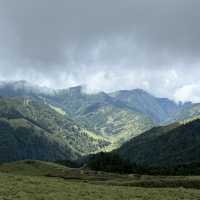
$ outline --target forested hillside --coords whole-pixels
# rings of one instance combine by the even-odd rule
[[[6,161],[24,159],[60,160],[65,159],[71,160],[76,159],[82,155],[98,151],[107,147],[110,143],[110,142],[99,136],[83,128],[65,115],[61,114],[53,109],[48,104],[44,104],[42,101],[29,98],[0,98],[0,117],[1,135],[0,146],[1,152],[0,161]]]
[[[124,158],[129,160],[130,162],[138,164],[142,166],[156,166],[154,167],[160,166],[165,167],[196,162],[200,162],[200,120],[195,120],[187,123],[178,123],[163,127],[154,128],[135,138],[124,144],[117,152]]]

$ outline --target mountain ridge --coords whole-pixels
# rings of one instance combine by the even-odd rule
[[[132,139],[123,145],[117,150],[121,156],[125,157],[133,163],[136,163],[143,166],[152,166],[156,167],[160,166],[164,167],[176,165],[181,164],[186,164],[191,162],[195,162],[199,161],[199,157],[200,153],[199,149],[200,143],[200,133],[199,135],[200,127],[200,120],[196,119],[186,123],[182,122],[183,123],[177,123],[166,126],[154,128],[142,134],[137,137]]]
[[[100,92],[95,94],[90,94],[86,93],[82,86],[78,86],[66,89],[58,90],[48,93],[43,92],[40,88],[38,92],[34,90],[35,86],[31,86],[23,81],[16,84],[11,83],[0,86],[0,115],[3,120],[5,127],[5,121],[10,127],[10,132],[15,133],[15,129],[30,127],[25,130],[31,133],[35,133],[40,129],[45,137],[42,141],[48,140],[48,137],[55,142],[58,147],[61,143],[62,151],[71,152],[72,156],[66,153],[67,157],[63,157],[63,159],[75,159],[81,156],[102,151],[110,151],[119,148],[135,138],[135,142],[147,132],[149,136],[144,138],[146,141],[158,136],[156,131],[152,137],[151,131],[158,130],[162,133],[170,128],[163,127],[153,128],[164,124],[170,124],[182,120],[186,122],[200,117],[200,104],[184,103],[186,104],[178,104],[173,101],[166,98],[159,98],[152,95],[141,89],[126,90],[122,90],[111,93]],[[169,127],[177,126],[176,123],[168,126]],[[29,136],[34,139],[36,135]]]

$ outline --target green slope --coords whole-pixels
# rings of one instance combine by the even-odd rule
[[[200,119],[196,119],[191,121],[184,121],[177,123],[171,124],[167,126],[156,127],[138,136],[133,138],[129,141],[125,143],[119,148],[111,152],[107,153],[102,153],[96,154],[86,158],[85,161],[88,167],[94,170],[113,172],[133,173],[162,174],[180,175],[187,174],[199,174],[200,152]]]
[[[122,157],[129,160],[133,163],[136,163],[143,166],[161,166],[165,167],[172,166],[200,161],[200,120],[195,120],[187,123],[178,123],[163,127],[154,128],[135,138],[124,144],[118,151]]]
[[[49,162],[36,160],[22,160],[24,161],[19,161],[8,163],[4,163],[0,165],[0,172],[3,173],[7,173],[19,175],[38,176],[46,176],[50,174],[55,175],[61,173],[59,174],[70,172],[73,171],[69,168],[64,166]],[[64,170],[64,173],[63,172]]]
[[[81,153],[96,152],[100,150],[106,150],[118,147],[123,143],[149,129],[156,125],[163,124],[164,122],[169,123],[184,119],[196,117],[198,113],[192,114],[189,112],[197,105],[193,105],[190,103],[182,104],[178,104],[168,99],[162,98],[158,98],[140,89],[130,90],[122,90],[109,94],[102,92],[91,94],[85,93],[83,87],[79,86],[61,90],[53,90],[49,93],[45,93],[44,89],[33,86],[23,81],[18,83],[14,83],[18,86],[16,90],[13,84],[8,84],[4,87],[0,88],[0,95],[5,96],[19,96],[23,97],[30,96],[40,103],[40,114],[36,109],[26,108],[30,107],[27,99],[25,102],[26,106],[22,106],[20,112],[24,114],[28,119],[40,126],[48,132],[53,131],[57,137],[59,137],[63,140],[67,141],[70,146]],[[107,148],[108,144],[107,139],[113,144]],[[80,125],[73,125],[74,121]],[[79,131],[79,126],[84,127]],[[64,121],[68,118],[66,123]]]
[[[46,131],[28,121],[24,119],[10,119],[10,120],[0,118],[0,130],[1,128],[0,137],[0,162],[5,162],[17,160],[28,159],[52,160],[71,159],[77,158],[79,155],[77,151],[73,151],[71,147],[60,142],[60,140],[56,138]]]
[[[95,94],[87,94],[83,92],[81,87],[75,87],[67,90],[63,90],[59,91],[56,95],[47,97],[46,100],[55,105],[70,113],[72,117],[84,126],[93,131],[105,137],[108,137],[110,140],[115,142],[117,146],[133,137],[134,137],[147,130],[154,126],[153,121],[149,117],[142,113],[128,106],[122,102],[117,100],[114,98],[103,92]]]
[[[57,112],[48,105],[37,99],[27,98],[0,98],[0,119],[1,130],[0,137],[2,138],[0,141],[1,154],[0,159],[2,161],[6,161],[22,159],[38,159],[47,160],[76,159],[81,155],[99,151],[107,147],[110,143],[102,137],[98,136],[82,127],[77,124],[66,116]]]
[[[142,114],[137,112],[133,112],[127,109],[123,109],[112,105],[107,105],[97,106],[96,108],[89,112],[84,113],[83,115],[79,117],[79,121],[80,120],[88,127],[101,135],[106,136],[107,136],[113,141],[119,144],[123,143],[123,142],[128,140],[131,138],[136,136],[149,129],[153,126],[153,122],[148,118]]]
[[[168,99],[154,97],[154,96],[140,89],[130,90],[122,90],[108,94],[104,92],[100,92],[95,94],[89,94],[85,92],[83,87],[79,86],[61,90],[51,90],[50,93],[44,92],[44,88],[37,87],[22,81],[20,82],[5,84],[6,85],[0,89],[0,95],[5,96],[29,96],[38,98],[47,104],[55,111],[62,115],[68,116],[92,132],[95,132],[104,137],[108,137],[109,140],[115,141],[117,146],[131,138],[136,136],[158,124],[163,123],[167,119],[185,107],[185,104],[180,104],[178,105],[174,102]],[[14,86],[17,85],[17,88]]]

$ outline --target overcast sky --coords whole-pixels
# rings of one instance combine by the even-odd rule
[[[0,80],[26,80],[30,82],[54,88],[62,88],[82,84],[86,85],[88,92],[105,91],[112,91],[120,89],[127,89],[142,88],[158,96],[168,97],[177,100],[190,100],[200,103],[200,0],[194,0],[0,0]]]

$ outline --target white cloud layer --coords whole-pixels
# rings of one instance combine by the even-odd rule
[[[0,80],[26,80],[32,83],[55,88],[64,88],[81,84],[86,85],[87,92],[106,91],[112,91],[122,89],[142,88],[157,96],[168,97],[176,100],[200,102],[199,82],[200,68],[200,28],[199,24],[200,12],[200,1],[194,0],[108,0],[87,0],[83,1],[77,0],[0,0]]]
[[[174,98],[178,101],[188,101],[188,100],[193,102],[195,103],[199,103],[200,101],[200,83],[195,84],[187,85],[186,85],[176,90],[175,95],[174,93]]]

